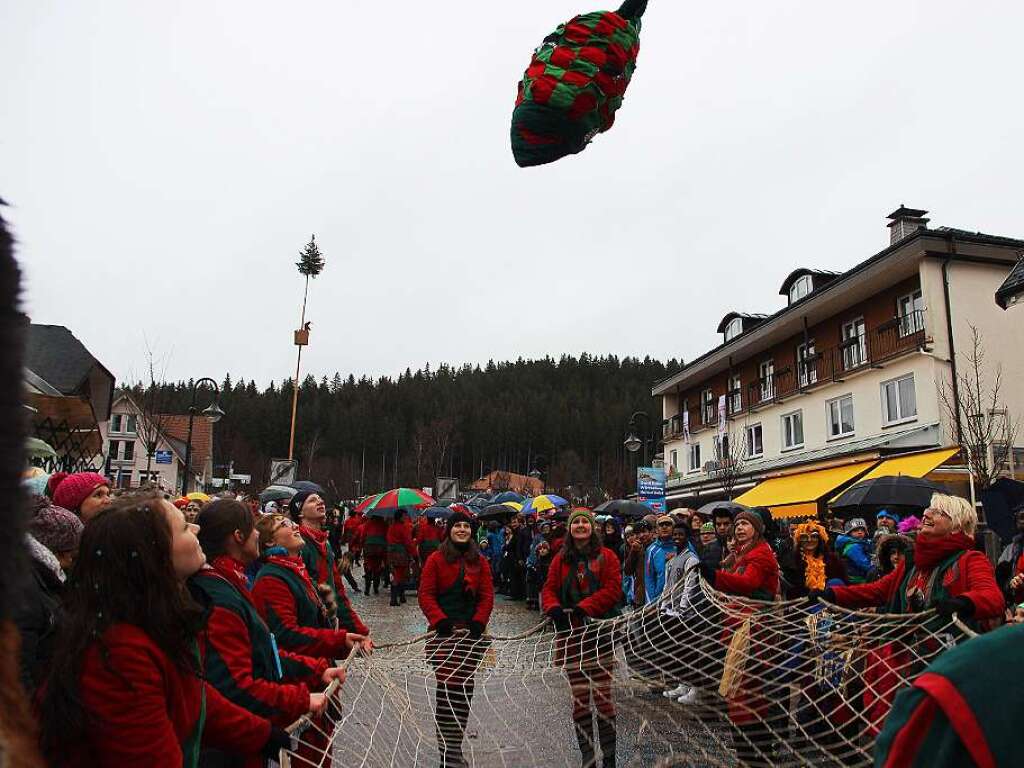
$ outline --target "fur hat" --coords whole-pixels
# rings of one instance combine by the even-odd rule
[[[63,476],[56,484],[52,483],[53,478],[57,477],[60,473],[55,474],[51,479],[52,497],[56,505],[72,511],[77,511],[86,498],[90,496],[96,489],[102,486],[109,486],[109,481],[103,476],[94,472],[83,472]]]
[[[829,538],[825,527],[819,522],[815,520],[811,520],[795,526],[792,531],[792,536],[794,540],[798,540],[801,535],[810,535],[812,532],[817,533],[822,542],[828,542]]]
[[[76,550],[85,526],[78,516],[66,509],[52,504],[42,496],[35,496],[37,507],[34,517],[29,521],[28,528],[29,532],[37,541],[45,546],[54,554]]]
[[[734,524],[741,520],[745,520],[751,524],[757,532],[758,536],[763,537],[765,528],[764,522],[761,516],[756,512],[752,510],[742,510],[735,515],[733,519]]]
[[[862,518],[852,518],[846,522],[844,528],[844,533],[848,535],[858,528],[863,529],[866,533],[868,527],[866,521]]]

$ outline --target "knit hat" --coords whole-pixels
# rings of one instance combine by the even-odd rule
[[[84,500],[98,488],[102,486],[109,486],[109,481],[103,476],[94,472],[84,472],[67,475],[60,479],[56,484],[52,482],[56,475],[51,478],[51,495],[55,504],[68,510],[77,512]]]
[[[46,495],[47,484],[50,476],[38,467],[32,467],[24,475],[22,481],[22,485],[30,495],[37,496],[42,496]]]
[[[470,524],[474,537],[479,526],[479,519],[474,515],[468,513],[462,509],[457,509],[445,520],[445,529],[444,538],[450,538],[451,532],[454,525],[459,522],[464,522]]]
[[[921,526],[921,522],[919,518],[913,515],[909,515],[900,521],[897,527],[900,534],[907,534],[919,530]]]
[[[188,505],[190,500],[186,497],[181,497],[173,501],[173,505],[180,510],[184,510]]]
[[[589,509],[582,507],[575,507],[569,514],[567,521],[567,526],[571,526],[574,520],[580,517],[584,517],[590,522],[592,526],[596,523],[593,514]]]
[[[900,516],[886,509],[882,509],[877,513],[876,519],[879,520],[886,518],[893,520],[894,523],[898,524],[900,521]]]
[[[34,517],[29,521],[28,530],[33,537],[55,554],[77,550],[84,525],[78,516],[66,509],[52,504],[42,496],[35,496],[36,501],[39,505]]]
[[[46,496],[47,494],[51,499],[55,490],[62,480],[68,476],[67,472],[60,471],[52,474],[47,482],[46,491]]]
[[[714,525],[712,522],[706,522],[701,525],[700,532],[702,534],[708,533],[712,534],[716,533]]]
[[[741,520],[745,520],[753,526],[759,535],[763,537],[764,533],[764,522],[761,516],[756,512],[752,510],[742,510],[735,515],[733,520],[734,524]]]
[[[844,527],[844,533],[848,535],[852,533],[855,530],[859,528],[867,531],[867,522],[862,518],[852,518],[847,521]]]
[[[314,492],[309,491],[298,491],[288,502],[288,512],[294,522],[300,521],[302,507],[305,502]]]

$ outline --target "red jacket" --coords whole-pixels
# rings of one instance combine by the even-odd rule
[[[772,549],[765,541],[761,540],[753,547],[739,556],[729,569],[718,571],[715,576],[714,588],[730,594],[771,601],[778,594],[780,585],[779,566]]]
[[[942,585],[951,597],[963,596],[969,599],[976,609],[972,618],[980,620],[996,619],[1004,614],[1004,598],[995,580],[993,566],[984,554],[973,550],[973,539],[963,534],[933,539],[923,534],[917,537],[912,563],[918,572],[913,580],[927,582],[935,567],[957,551],[962,551],[960,557],[944,575]],[[886,606],[890,604],[902,584],[906,570],[906,561],[902,561],[892,572],[876,581],[858,585],[833,588],[836,604],[853,608]]]
[[[411,526],[407,519],[398,522],[394,522],[389,525],[387,531],[386,538],[389,549],[393,546],[398,545],[403,547],[410,558],[416,558],[417,554],[412,538]]]
[[[142,629],[128,624],[115,624],[104,633],[105,659],[98,644],[93,644],[85,654],[80,681],[82,704],[95,722],[86,728],[84,743],[71,764],[75,766],[146,766],[150,768],[181,768],[183,760],[182,746],[194,732],[200,714],[201,692],[205,688],[206,715],[201,744],[246,757],[258,754],[269,737],[270,723],[229,702],[214,688],[195,675],[180,670]]]
[[[223,664],[230,679],[221,682],[232,687],[234,700],[242,706],[247,698],[255,700],[255,704],[264,708],[263,714],[279,725],[287,725],[308,711],[310,687],[318,691],[322,686],[322,675],[328,664],[324,659],[314,658],[278,649],[283,678],[277,682],[254,674],[253,651],[253,638],[244,616],[230,604],[222,605],[215,602],[210,607],[205,633],[208,645],[207,656],[208,668],[212,653]],[[223,555],[215,559],[210,568],[200,571],[193,579],[222,579],[233,587],[240,600],[251,606],[247,615],[260,623],[259,631],[265,639],[270,631],[255,614],[256,610],[245,579],[243,564]],[[221,685],[217,680],[210,678],[212,682]]]
[[[361,514],[357,516],[350,516],[345,522],[343,526],[343,540],[348,546],[350,550],[356,549],[357,550],[361,548],[361,531],[364,521]]]
[[[318,584],[329,583],[333,589],[338,604],[338,615],[342,627],[358,634],[368,635],[371,631],[362,621],[352,605],[347,593],[338,565],[337,555],[329,545],[328,532],[303,525],[300,530],[307,547],[312,547],[312,552],[307,553],[305,546],[302,553],[304,564],[315,563],[316,572],[309,575]]]
[[[572,565],[563,560],[561,550],[555,555],[549,567],[548,576],[543,588],[541,602],[545,611],[556,606],[580,610],[592,617],[601,617],[615,609],[621,600],[623,594],[619,559],[612,550],[602,546],[600,556],[601,564],[598,576],[600,585],[596,591],[582,600],[575,606],[561,604],[561,587],[570,576]],[[584,568],[581,562],[577,570]]]
[[[435,541],[440,542],[444,536],[444,529],[435,525],[430,521],[424,520],[419,526],[414,541],[417,546],[422,543],[429,541]]]
[[[300,621],[299,614],[308,617],[319,612],[320,600],[299,556],[272,556],[267,559],[267,564],[277,566],[291,572],[293,578],[302,582],[305,588],[305,604],[299,605],[288,582],[266,568],[261,570],[253,587],[252,596],[258,611],[275,633],[279,644],[308,656],[319,657],[331,660],[347,656],[346,640],[348,632],[314,625],[312,621]],[[280,627],[275,626],[279,621]]]
[[[450,564],[440,551],[436,551],[428,557],[422,571],[417,593],[420,606],[432,630],[446,615],[438,601],[439,595],[452,587],[458,578],[460,567],[459,561]],[[464,572],[465,591],[475,596],[476,604],[473,620],[486,625],[492,612],[494,601],[493,581],[490,566],[486,559],[481,556],[476,563],[467,563]]]

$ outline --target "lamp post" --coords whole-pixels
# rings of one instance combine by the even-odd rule
[[[630,417],[628,424],[629,434],[624,443],[624,447],[631,453],[636,454],[642,447],[643,453],[643,466],[648,466],[648,444],[655,440],[648,435],[650,429],[651,421],[649,414],[644,411],[636,411]],[[645,429],[639,429],[637,422],[641,420],[645,423]],[[639,430],[641,437],[636,434]]]
[[[189,416],[185,458],[184,475],[182,485],[182,495],[187,495],[191,465],[193,427],[194,417],[196,413],[196,399],[199,386],[204,383],[208,383],[215,389],[215,400],[201,412],[212,423],[217,423],[225,413],[219,406],[219,389],[216,381],[209,377],[205,377],[194,382],[192,389],[192,396],[189,408]]]

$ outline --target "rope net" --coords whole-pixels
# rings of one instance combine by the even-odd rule
[[[645,608],[614,619],[585,622],[573,614],[556,629],[549,620],[518,636],[471,638],[463,632],[444,639],[432,633],[376,648],[372,656],[349,658],[347,682],[333,695],[324,718],[300,721],[293,735],[293,749],[282,753],[281,765],[298,767],[483,766],[571,766],[603,765],[655,766],[812,765],[871,766],[872,748],[896,693],[942,651],[974,634],[958,620],[944,621],[931,612],[897,615],[845,609],[824,603],[756,601],[719,593],[701,583],[696,595],[682,602],[681,586]]]

